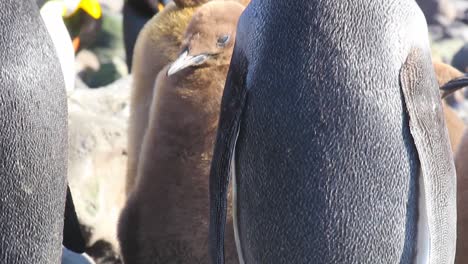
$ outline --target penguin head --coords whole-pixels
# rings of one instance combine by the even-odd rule
[[[184,39],[181,46],[180,55],[171,65],[167,73],[168,77],[188,67],[205,67],[229,64],[232,54],[236,35],[237,23],[245,7],[235,1],[214,1],[205,4],[198,9],[194,14],[190,22],[184,35]]]

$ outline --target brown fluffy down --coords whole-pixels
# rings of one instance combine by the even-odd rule
[[[196,68],[189,68],[167,77],[168,64],[158,75],[151,106],[148,117],[149,122],[143,141],[135,186],[131,192],[120,218],[118,233],[123,258],[126,264],[151,263],[209,263],[208,252],[209,194],[209,170],[217,127],[221,98],[233,48],[233,40],[223,48],[217,47],[218,33],[230,32],[231,39],[235,39],[235,31],[238,17],[243,9],[242,5],[234,2],[216,2],[204,4],[197,12],[193,20],[198,23],[190,23],[183,45],[190,45],[190,50],[202,54],[219,54]],[[229,207],[226,232],[226,263],[238,263],[233,234],[231,210]],[[220,12],[216,10],[227,5]],[[194,34],[189,34],[191,30],[195,30]],[[208,21],[216,21],[214,25]]]
[[[456,153],[458,147],[461,141],[465,128],[464,124],[460,117],[458,117],[457,113],[453,110],[443,101],[443,108],[447,126],[449,134],[449,137],[453,153]],[[441,86],[453,79],[459,77],[463,75],[461,72],[449,65],[441,62],[432,62],[435,70],[436,76],[439,86]]]
[[[457,174],[457,241],[456,264],[463,264],[468,263],[468,192],[468,133],[465,133],[462,138],[461,143],[455,155],[455,162]]]
[[[177,57],[182,40],[182,35],[195,9],[193,8],[179,8],[173,3],[169,3],[161,12],[156,15],[148,22],[141,31],[136,41],[133,58],[133,81],[130,99],[130,112],[128,130],[128,161],[127,168],[126,189],[127,195],[133,187],[137,173],[138,157],[141,149],[141,145],[148,122],[149,109],[151,105],[154,83],[158,74],[164,66]]]
[[[465,126],[463,122],[452,109],[444,103],[443,105],[445,116],[452,148],[455,154],[455,163],[457,175],[457,250],[455,264],[464,264],[468,263],[468,210],[467,210],[468,198],[468,135],[465,130]],[[440,86],[455,78],[462,76],[463,74],[452,66],[438,62],[433,62],[439,85]]]
[[[126,193],[128,194],[134,185],[136,178],[139,155],[143,138],[147,127],[149,109],[151,104],[154,84],[156,77],[163,67],[177,58],[181,44],[184,32],[194,12],[200,6],[195,4],[200,4],[208,1],[181,1],[175,1],[181,6],[178,6],[172,2],[167,5],[163,10],[152,18],[144,27],[141,31],[136,41],[133,58],[133,70],[132,68],[133,81],[130,100],[130,113],[128,131],[128,158],[126,184]],[[238,0],[239,3],[248,4],[251,0]]]

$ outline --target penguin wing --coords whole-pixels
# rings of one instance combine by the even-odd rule
[[[227,78],[222,100],[218,129],[211,167],[210,178],[210,226],[209,230],[210,252],[213,264],[220,264],[224,263],[224,234],[226,218],[227,200],[231,159],[235,152],[235,143],[238,132],[240,128],[240,121],[245,100],[247,93],[246,85],[247,65],[247,60],[240,49],[235,48]]]
[[[425,236],[430,241],[417,241],[418,246],[426,243],[430,244],[428,250],[429,263],[454,263],[456,240],[456,177],[454,163],[448,138],[448,134],[444,119],[438,87],[431,61],[430,54],[418,48],[412,48],[400,72],[400,83],[404,99],[405,107],[408,114],[410,131],[418,154],[420,165],[420,186],[425,186],[419,190],[421,203],[425,208],[419,210],[418,222],[422,221],[426,221],[427,230],[421,230],[418,223],[418,233],[428,232]],[[422,237],[418,234],[418,238]]]

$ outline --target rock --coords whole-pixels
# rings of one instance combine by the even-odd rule
[[[123,41],[123,21],[122,14],[103,10],[102,25],[101,30],[92,46],[87,49],[96,56],[99,62],[100,66],[97,71],[91,70],[81,72],[80,76],[89,88],[97,88],[108,85],[117,80],[128,75],[128,70],[125,63],[125,53]]]
[[[117,13],[121,12],[124,2],[123,0],[99,0],[99,3],[102,5],[103,9],[107,9],[113,12]]]
[[[446,27],[445,32],[446,37],[451,38],[457,38],[463,40],[465,43],[468,42],[468,27],[465,23],[458,21],[456,21],[453,23],[448,27]]]
[[[94,255],[105,256],[118,256],[118,244],[116,234],[118,217],[125,201],[124,185],[127,159],[126,152],[128,109],[131,81],[131,77],[126,77],[109,86],[98,89],[77,89],[68,97],[69,111],[69,164],[68,175],[70,186],[74,199],[77,213],[84,230],[88,230],[86,235],[88,247]],[[96,247],[96,241],[106,242],[108,247]],[[96,248],[108,251],[96,253]],[[95,259],[97,264],[103,264]]]
[[[456,38],[452,39],[448,39],[438,40],[431,39],[431,47],[432,55],[434,60],[439,60],[449,64],[457,51],[464,45],[464,41]]]
[[[89,89],[89,88],[82,80],[79,76],[76,76],[75,81],[75,90],[78,89],[78,90],[83,89]],[[69,93],[66,93],[69,95],[74,92],[73,91]]]
[[[87,73],[83,73],[87,71],[97,72],[100,68],[100,63],[98,57],[92,52],[88,50],[84,49],[79,51],[75,58],[75,67],[77,74],[81,76],[82,75]]]
[[[62,257],[61,264],[95,264],[95,263],[86,253],[80,254],[71,251],[64,247],[62,247]]]

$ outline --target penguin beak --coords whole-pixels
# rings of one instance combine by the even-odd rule
[[[458,90],[465,87],[468,87],[468,75],[467,75],[451,80],[441,87],[440,88],[441,92],[442,90],[442,96],[441,94],[442,99],[453,93]]]
[[[169,69],[166,76],[170,76],[188,67],[195,66],[202,64],[210,57],[206,54],[202,54],[194,56],[188,55],[188,51],[186,50],[173,62]]]
[[[97,20],[101,18],[102,14],[101,6],[97,0],[81,0],[79,4],[79,8],[80,8],[87,13],[92,17]]]

